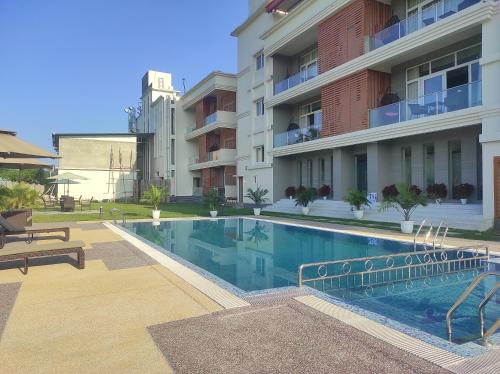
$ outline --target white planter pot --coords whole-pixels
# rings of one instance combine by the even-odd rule
[[[308,215],[309,213],[310,208],[308,207],[302,207],[302,214],[304,215]]]
[[[440,205],[441,203],[441,198],[439,198],[435,200],[435,204]]]
[[[261,208],[253,208],[254,215],[256,216],[260,216],[261,212]]]
[[[155,227],[156,227],[160,226],[160,222],[159,220],[155,220],[152,222],[152,226]]]
[[[327,196],[323,196],[323,198],[322,196],[323,200],[327,200]]]
[[[293,198],[293,196],[289,196],[289,199],[292,200]]]
[[[414,223],[414,221],[401,221],[400,226],[401,224],[401,232],[406,234],[410,234],[413,233]]]
[[[152,215],[153,219],[157,219],[156,220],[160,218],[161,211],[159,210],[152,210]]]
[[[362,219],[364,214],[364,211],[362,210],[353,210],[354,217],[357,219]]]
[[[214,210],[215,211],[210,211],[210,216],[213,218],[217,217],[218,211]]]
[[[460,199],[460,201],[462,205],[466,205],[468,200],[469,199],[464,198],[466,199]]]

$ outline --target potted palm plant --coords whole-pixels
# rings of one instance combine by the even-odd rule
[[[362,219],[364,214],[363,206],[370,206],[370,202],[367,198],[367,195],[365,191],[349,190],[347,195],[344,200],[350,204],[351,208],[356,219]]]
[[[467,204],[467,200],[471,196],[474,189],[473,185],[472,185],[468,183],[464,183],[462,184],[456,185],[454,188],[454,194],[455,198],[460,199],[462,205],[463,205]]]
[[[331,191],[331,190],[330,186],[326,185],[322,185],[319,189],[318,191],[318,195],[324,199],[322,200],[326,200],[329,195],[330,195]]]
[[[208,191],[208,192],[205,197],[205,202],[208,206],[210,210],[210,216],[213,218],[217,217],[218,211],[219,210],[217,210],[221,203],[221,199],[218,192],[217,188],[213,188]]]
[[[161,211],[159,210],[159,206],[162,200],[167,194],[166,189],[152,185],[149,190],[144,193],[144,200],[148,203],[153,207],[152,213],[152,217],[156,220],[160,218]]]
[[[396,185],[397,195],[385,197],[380,210],[388,210],[389,208],[393,208],[400,212],[403,216],[403,221],[401,221],[401,231],[404,233],[409,234],[413,233],[414,221],[411,221],[411,216],[416,209],[420,206],[426,206],[428,201],[426,196],[420,193],[421,191],[417,188],[406,183],[401,183]]]
[[[8,221],[13,224],[19,226],[31,226],[32,222],[32,210],[30,206],[34,205],[38,197],[37,191],[30,187],[28,184],[21,182],[11,188],[3,187],[0,190],[0,204],[2,209],[8,209],[1,214]]]
[[[253,201],[256,206],[256,207],[253,208],[254,214],[255,216],[259,216],[261,212],[261,206],[268,200],[265,196],[270,192],[266,189],[259,186],[258,186],[256,190],[252,190],[251,188],[248,188],[247,192],[246,197]]]
[[[310,209],[309,205],[315,200],[317,195],[315,190],[311,188],[305,188],[297,191],[296,198],[295,197],[296,205],[297,206],[301,206],[302,208],[302,212],[304,215],[308,215],[310,210]]]

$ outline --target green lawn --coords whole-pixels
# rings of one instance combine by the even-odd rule
[[[105,203],[96,203],[92,205],[92,210],[85,212],[79,212],[78,209],[73,213],[61,213],[56,210],[44,210],[43,207],[37,207],[33,209],[33,222],[37,223],[54,222],[87,221],[95,221],[100,219],[98,211],[101,206],[103,207],[104,215],[101,219],[108,220],[112,219],[109,212],[111,208],[118,208],[124,213],[127,219],[142,219],[151,218],[151,212],[152,208],[148,205],[131,203],[119,203],[107,202]],[[200,216],[209,216],[209,210],[205,205],[201,204],[170,203],[168,204],[161,204],[161,218],[187,217]],[[252,214],[252,210],[243,208],[234,208],[224,207],[223,215],[227,216]],[[218,214],[222,216],[220,208]]]

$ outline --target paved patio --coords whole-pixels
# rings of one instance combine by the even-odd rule
[[[0,263],[0,362],[4,373],[169,373],[174,368],[179,372],[249,372],[258,364],[262,372],[289,372],[294,366],[304,373],[306,367],[317,367],[316,372],[373,372],[373,367],[382,372],[444,372],[441,368],[360,331],[293,301],[280,300],[262,305],[226,310],[100,223],[71,223],[71,239],[84,240],[87,261],[85,270],[77,270],[74,261],[65,256],[55,258],[32,260],[28,276],[19,271],[22,262]],[[301,356],[304,347],[308,348],[309,356]],[[304,342],[317,347],[311,351]],[[320,358],[321,366],[311,366]],[[277,358],[280,351],[285,358]],[[217,355],[212,352],[218,346]]]

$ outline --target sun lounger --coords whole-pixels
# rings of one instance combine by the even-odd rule
[[[5,245],[5,236],[20,235],[27,234],[28,236],[25,240],[28,244],[32,242],[34,238],[34,234],[41,233],[47,233],[60,232],[64,233],[64,241],[69,241],[70,237],[70,231],[69,227],[52,227],[48,226],[26,227],[21,227],[15,226],[10,223],[4,218],[0,216],[0,249]]]
[[[3,248],[0,252],[0,262],[22,259],[24,260],[24,269],[23,273],[27,275],[28,269],[28,262],[29,258],[42,257],[74,253],[77,254],[78,267],[83,270],[85,266],[85,256],[83,248],[86,244],[81,241],[70,241],[68,242],[63,242],[34,245],[30,245],[23,243],[10,243]]]

